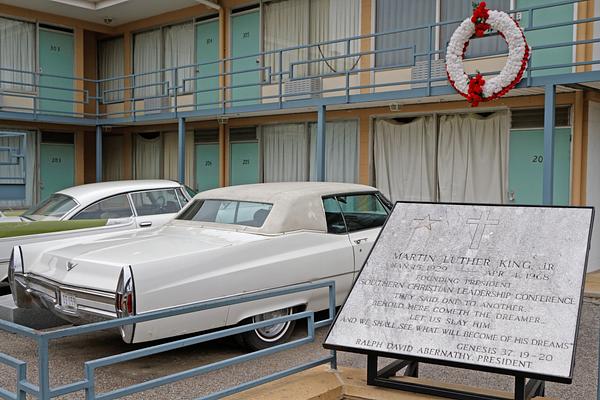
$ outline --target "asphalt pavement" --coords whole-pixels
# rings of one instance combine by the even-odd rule
[[[321,346],[328,328],[323,328],[317,331],[316,342],[294,349],[183,381],[127,397],[129,399],[192,399],[324,356],[329,352]],[[162,376],[247,353],[233,340],[218,340],[165,353],[98,370],[96,392],[100,393],[157,378]],[[53,341],[50,350],[50,376],[52,386],[67,384],[82,379],[84,375],[83,362],[144,347],[152,344],[126,345],[115,332],[100,332],[84,336]],[[547,383],[547,395],[554,398],[574,400],[591,400],[596,398],[598,362],[598,336],[600,320],[600,303],[586,298],[582,311],[573,385]],[[421,365],[420,376],[447,382],[504,390],[511,390],[514,378],[484,373],[427,365]],[[33,382],[37,381],[36,348],[33,341],[0,331],[0,352],[28,362],[28,377]],[[366,363],[365,356],[346,353],[338,353],[339,365],[364,369]],[[0,387],[14,391],[15,374],[14,370],[0,365]],[[84,399],[83,391],[61,397],[61,399]],[[304,333],[299,330],[294,337],[300,338]]]

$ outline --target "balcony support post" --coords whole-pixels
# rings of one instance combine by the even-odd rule
[[[325,146],[326,124],[326,106],[322,104],[318,106],[317,124],[316,147],[316,180],[321,182],[325,181]]]
[[[103,142],[103,135],[102,126],[98,125],[96,127],[96,182],[102,182],[103,176],[103,158],[102,160],[103,152],[103,148],[102,150]]]
[[[185,183],[185,124],[185,118],[181,117],[178,120],[178,180],[181,184]]]
[[[547,84],[545,87],[544,114],[544,148],[543,171],[543,205],[553,205],[553,191],[554,169],[554,155],[555,139],[554,135],[555,115],[555,92],[556,86],[553,84]]]

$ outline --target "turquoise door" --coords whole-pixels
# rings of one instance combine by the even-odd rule
[[[250,184],[259,182],[259,159],[258,142],[248,142],[246,143],[232,143],[230,147],[230,185]]]
[[[199,65],[197,69],[196,91],[204,91],[196,94],[196,99],[197,109],[215,108],[219,107],[219,80],[218,76],[212,76],[219,74],[219,62],[213,64]],[[196,26],[196,44],[197,64],[207,63],[219,60],[219,20],[200,23]]]
[[[74,73],[74,41],[72,33],[43,29],[39,29],[39,65],[41,74],[40,78],[39,101],[39,109],[41,113],[58,113],[64,115],[72,115],[74,108],[73,99],[74,101],[74,80],[62,77],[73,77]],[[59,75],[57,76],[48,76],[46,75]]]
[[[207,190],[219,187],[219,144],[198,144],[195,146],[196,174],[196,189],[199,191]]]
[[[509,185],[510,197],[514,197],[514,204],[542,204],[543,200],[543,130],[535,130],[511,131],[510,142]],[[555,133],[554,179],[554,205],[568,205],[570,197],[570,150],[571,128],[556,128]]]
[[[49,197],[52,193],[74,185],[74,144],[67,144],[42,143],[40,147],[41,201]]]
[[[256,54],[260,52],[260,19],[259,10],[238,15],[231,16],[232,26],[231,40],[232,42],[232,58],[250,56],[232,61],[232,72],[241,71],[255,70],[260,67],[259,58]],[[232,89],[232,98],[235,100],[242,99],[257,99],[260,95],[260,71],[256,70],[232,75],[232,86],[243,85],[250,85]],[[233,102],[234,106],[253,104],[257,103],[257,100],[249,100],[247,101],[237,101]]]
[[[526,39],[530,47],[560,43],[569,42],[573,41],[573,25],[567,25],[558,27],[546,29],[530,31],[526,32]],[[573,46],[564,46],[547,49],[538,49],[533,51],[530,63],[531,67],[537,67],[561,64],[567,64],[573,61]],[[537,9],[533,11],[533,26],[540,26],[568,22],[573,20],[574,12],[574,4],[566,4],[560,6],[541,9]],[[555,68],[532,71],[532,76],[538,76],[571,73],[571,67],[564,68]],[[518,9],[541,5],[548,4],[548,0],[518,0],[516,6]],[[529,12],[523,10],[522,15],[522,19],[519,23],[522,27],[527,28],[529,23]]]

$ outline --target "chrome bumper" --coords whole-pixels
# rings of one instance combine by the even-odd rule
[[[75,324],[84,324],[107,320],[116,318],[115,303],[116,294],[112,292],[107,292],[64,285],[43,277],[31,274],[16,274],[14,280],[14,288],[13,297],[18,307],[27,308],[34,304],[50,311],[59,317]],[[65,299],[70,299],[69,304],[62,304]]]

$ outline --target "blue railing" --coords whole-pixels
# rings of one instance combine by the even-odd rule
[[[44,332],[38,331],[6,321],[0,321],[0,330],[35,340],[37,347],[38,360],[37,365],[39,378],[37,384],[27,381],[27,363],[0,352],[0,363],[16,370],[16,391],[12,392],[4,388],[0,388],[0,398],[8,400],[25,400],[27,395],[44,400],[84,391],[86,400],[99,399],[107,400],[119,398],[169,384],[272,354],[301,346],[315,341],[315,329],[331,324],[335,314],[335,281],[303,284],[186,305],[141,314],[136,316]],[[315,311],[304,311],[281,317],[234,327],[154,345],[116,355],[91,360],[84,363],[84,379],[57,387],[50,386],[49,347],[51,341],[62,338],[71,337],[123,326],[227,306],[326,288],[328,289],[328,319],[321,321],[315,321]],[[152,380],[107,392],[97,393],[95,371],[100,368],[213,340],[239,334],[275,324],[306,319],[307,323],[307,336],[265,349],[164,376]],[[324,364],[329,363],[333,369],[337,368],[335,350],[328,356],[254,380],[210,394],[201,399],[217,399]],[[120,340],[116,335],[114,340]]]
[[[20,81],[0,80],[0,86],[24,87],[31,90],[5,91],[4,96],[16,98],[20,101],[5,101],[0,111],[15,114],[27,113],[38,119],[70,119],[74,123],[98,125],[148,119],[170,119],[180,117],[222,115],[230,113],[301,107],[322,104],[338,104],[441,95],[454,93],[447,83],[446,75],[439,68],[445,53],[445,43],[439,43],[444,28],[450,30],[462,21],[454,20],[420,26],[262,52],[250,55],[96,80],[69,77],[6,69],[0,69],[24,77]],[[564,75],[566,68],[571,75],[585,76],[573,73],[575,68],[600,64],[600,60],[589,59],[577,61],[573,50],[600,42],[600,35],[591,39],[575,40],[532,46],[532,55],[521,87],[544,86],[550,78],[541,75]],[[551,36],[554,30],[567,27],[575,29],[582,24],[590,24],[600,21],[600,17],[584,18],[572,20],[570,14],[561,22],[547,24],[536,15],[547,10],[592,0],[563,0],[511,10],[512,15],[526,16],[525,34],[544,32]],[[382,38],[395,38],[411,32],[422,32],[426,37],[426,45],[419,49],[416,43],[398,43],[391,47],[377,48],[369,44],[369,50],[361,51],[361,44],[373,43]],[[374,78],[380,72],[408,69],[420,66],[421,75],[382,81]],[[536,52],[565,48],[571,49],[569,58],[551,63],[540,60]],[[392,54],[404,54],[409,61],[378,64],[376,58]],[[65,81],[65,86],[41,84],[47,77]],[[503,52],[489,52],[478,56],[504,56]],[[491,75],[500,71],[481,71]],[[46,91],[51,91],[55,96],[45,96]],[[245,63],[256,67],[240,67]]]

